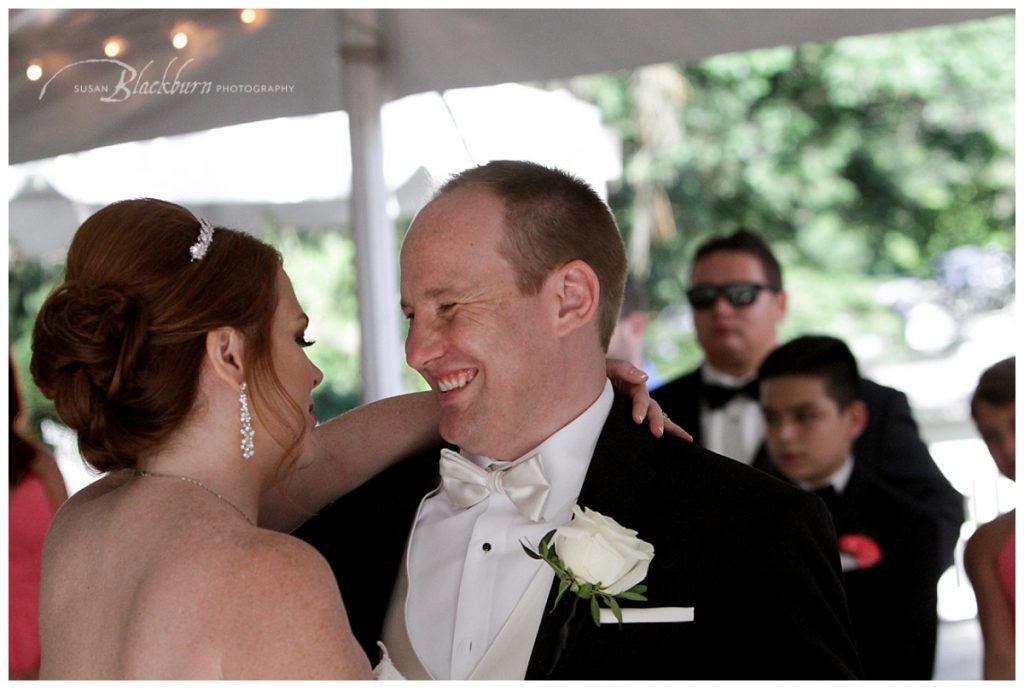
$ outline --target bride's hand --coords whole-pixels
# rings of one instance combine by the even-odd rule
[[[648,377],[646,373],[624,360],[608,358],[607,363],[607,373],[613,384],[621,391],[631,395],[633,403],[632,416],[637,423],[642,423],[646,418],[651,432],[655,437],[661,437],[666,431],[691,442],[693,437],[685,430],[670,420],[656,401],[650,398],[646,384]]]

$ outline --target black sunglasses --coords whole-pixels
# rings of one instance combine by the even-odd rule
[[[696,285],[687,290],[686,295],[691,306],[695,309],[705,309],[711,307],[720,296],[724,296],[728,303],[735,307],[747,306],[753,303],[761,290],[777,291],[777,289],[769,285],[745,282],[735,282],[722,285]]]

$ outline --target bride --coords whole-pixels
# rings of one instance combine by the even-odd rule
[[[323,374],[306,356],[306,318],[274,248],[244,233],[212,226],[178,205],[151,199],[116,202],[97,212],[80,227],[68,251],[65,280],[43,304],[33,334],[32,375],[61,417],[77,434],[85,461],[108,475],[71,497],[56,515],[44,545],[40,611],[41,679],[313,679],[374,677],[370,663],[352,634],[333,574],[325,560],[309,545],[283,533],[395,461],[439,442],[437,409],[429,393],[405,395],[364,406],[317,426],[311,397]],[[647,414],[648,400],[641,373],[622,361],[609,366],[613,376],[634,390],[636,416]],[[651,432],[661,433],[661,411],[651,402]],[[352,567],[371,567],[354,552]]]

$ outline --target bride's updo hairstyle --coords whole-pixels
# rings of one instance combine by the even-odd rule
[[[195,406],[207,332],[222,327],[236,328],[245,337],[244,361],[251,390],[261,398],[268,392],[284,396],[271,364],[270,326],[277,303],[277,274],[282,260],[277,250],[247,234],[217,226],[205,256],[193,262],[189,249],[199,239],[200,223],[188,209],[152,198],[115,202],[95,213],[80,226],[69,248],[64,280],[44,302],[34,327],[31,370],[35,382],[46,397],[53,400],[60,418],[77,433],[80,451],[88,463],[100,472],[134,467],[139,454],[156,449],[185,421]]]

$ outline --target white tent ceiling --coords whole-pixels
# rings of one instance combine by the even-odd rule
[[[383,103],[408,94],[468,86],[558,78],[664,62],[688,62],[715,54],[962,21],[1011,12],[1005,9],[360,9],[261,10],[253,24],[241,24],[237,10],[143,9],[10,10],[9,21],[9,162],[16,163],[119,143],[273,118],[346,110],[349,116],[353,182],[352,214],[359,253],[359,291],[363,344],[364,398],[371,399],[400,391],[401,349],[397,335],[393,233],[387,219],[380,114]],[[101,42],[117,35],[125,46],[116,63],[100,54]],[[190,34],[189,44],[180,51],[170,46],[169,36],[180,29]],[[25,72],[30,62],[42,67],[42,79],[30,82]]]
[[[572,76],[663,62],[688,62],[715,54],[772,46],[829,40],[848,35],[894,31],[979,18],[1012,11],[996,9],[380,9],[367,21],[365,11],[336,9],[268,10],[251,26],[240,23],[237,10],[53,10],[10,10],[10,162],[15,163],[116,143],[265,119],[346,109],[345,97],[352,91],[339,70],[339,56],[378,59],[382,100],[386,101],[425,91]],[[58,70],[83,60],[102,58],[100,43],[110,36],[122,36],[126,48],[118,59],[141,73],[135,83],[160,79],[171,60],[177,58],[167,76],[212,83],[207,95],[134,95],[115,103],[102,102],[96,93],[76,92],[74,85],[118,85],[122,68],[111,63],[78,64],[63,71],[40,96],[43,84]],[[278,85],[292,88],[280,93],[230,93],[236,85]],[[168,39],[177,26],[191,32],[190,45],[177,52]],[[24,70],[34,60],[44,68],[43,80],[30,82]],[[357,35],[342,49],[343,30]]]
[[[274,119],[137,142],[129,142],[10,167],[10,241],[19,255],[60,261],[79,223],[105,204],[124,198],[152,196],[183,204],[214,223],[254,230],[267,222],[296,229],[347,230],[351,221],[348,205],[352,186],[348,116],[343,111]],[[621,141],[602,122],[599,108],[563,90],[542,90],[515,83],[411,95],[384,105],[381,112],[385,183],[389,193],[389,214],[408,219],[424,204],[438,182],[480,161],[502,158],[527,159],[572,170],[603,195],[609,182],[621,177]]]

